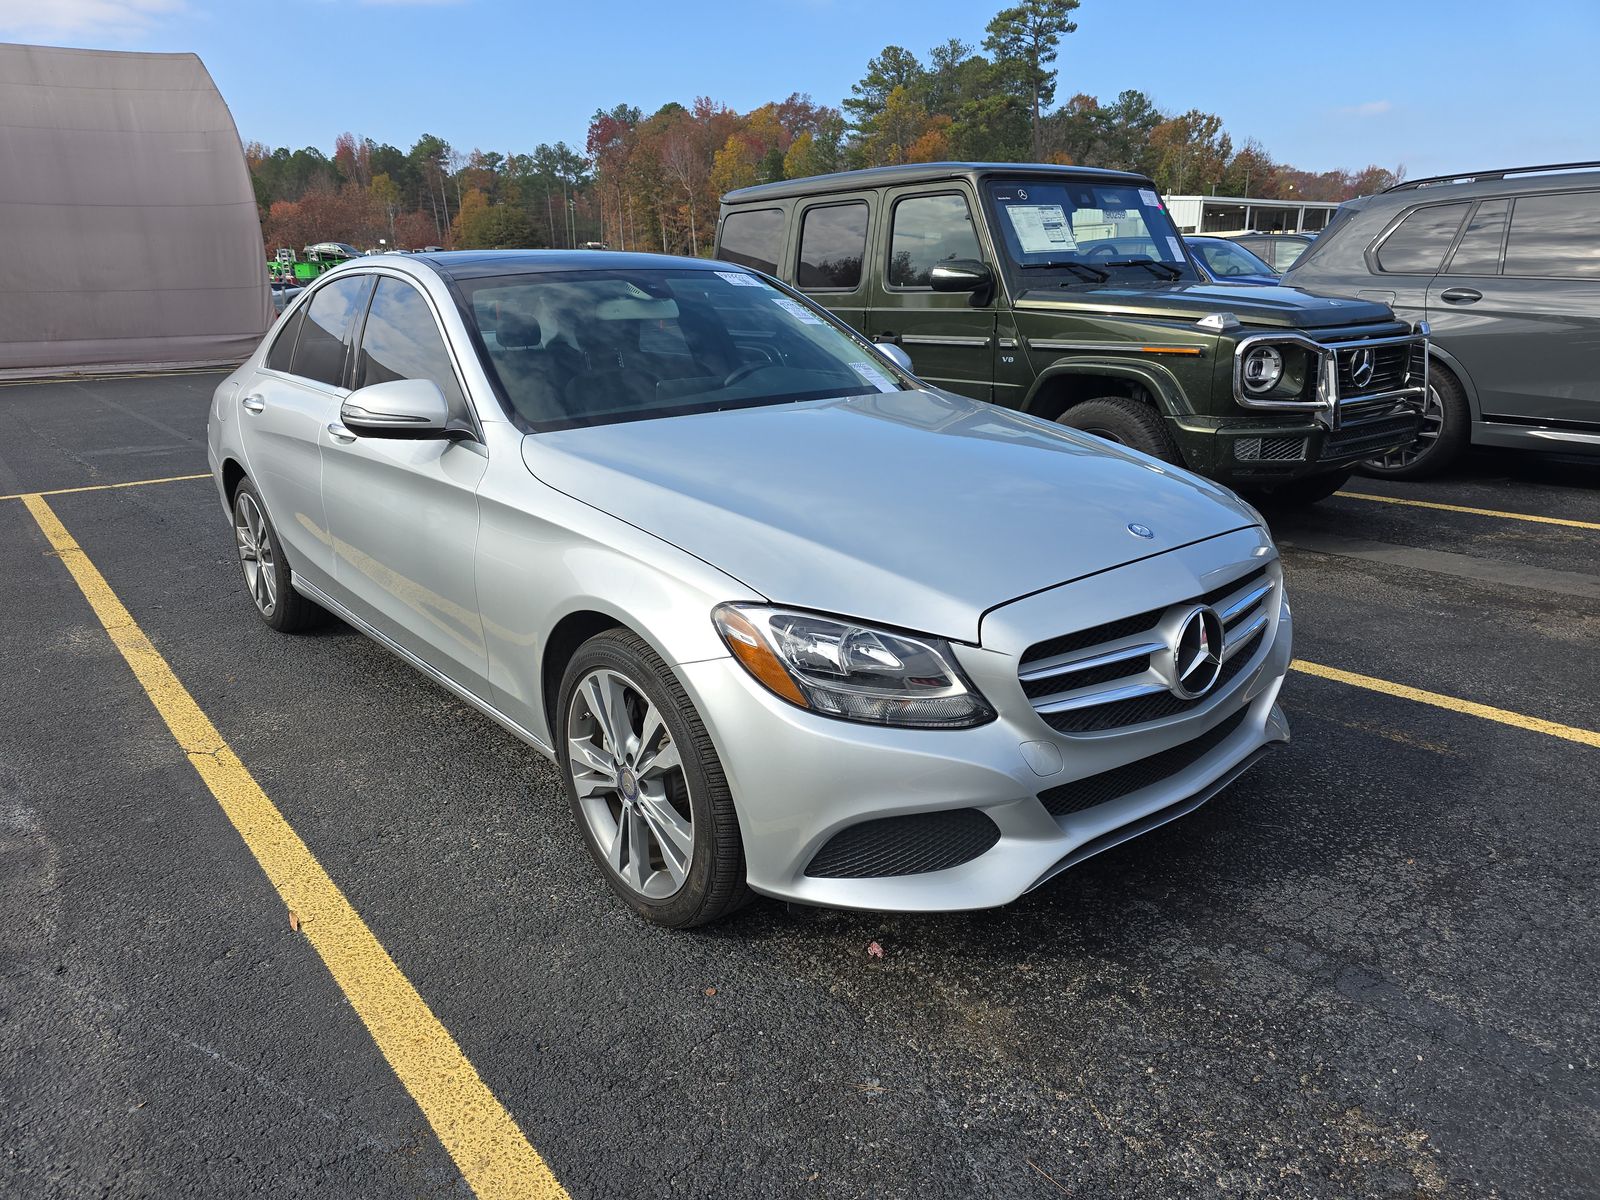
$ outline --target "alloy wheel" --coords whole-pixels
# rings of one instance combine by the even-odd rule
[[[694,853],[694,821],[687,783],[678,748],[659,711],[636,683],[613,669],[595,669],[582,678],[573,692],[567,716],[568,766],[580,810],[611,871],[633,892],[652,900],[665,900],[683,887]]]
[[[1444,405],[1435,387],[1429,383],[1422,411],[1422,420],[1418,435],[1413,442],[1366,461],[1372,467],[1393,469],[1408,466],[1427,454],[1437,442],[1444,428]]]
[[[270,619],[277,607],[277,579],[275,549],[270,530],[259,504],[251,494],[241,490],[235,504],[235,530],[237,547],[250,595],[262,615]]]

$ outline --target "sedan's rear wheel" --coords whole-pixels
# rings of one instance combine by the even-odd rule
[[[628,631],[614,629],[580,646],[567,668],[560,692],[559,753],[571,804],[586,842],[612,889],[646,919],[668,926],[685,927],[713,921],[746,900],[742,843],[726,780],[702,721],[674,675],[644,641]]]
[[[293,589],[291,569],[281,550],[281,545],[259,494],[251,482],[244,479],[234,493],[232,508],[236,547],[248,593],[259,615],[269,626],[281,632],[294,632],[318,624],[325,616],[324,611]]]

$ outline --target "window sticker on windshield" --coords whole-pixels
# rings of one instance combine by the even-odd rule
[[[717,275],[734,286],[749,287],[761,287],[761,282],[753,276],[737,272],[717,271]]]
[[[1181,263],[1186,261],[1182,248],[1177,238],[1169,236],[1167,241],[1171,251],[1172,257],[1171,261]]]
[[[848,366],[865,380],[873,385],[881,392],[889,392],[898,390],[897,385],[873,364],[864,362],[850,362]]]
[[[1142,204],[1147,207],[1159,207],[1159,199],[1155,191],[1148,189],[1139,189],[1139,197]]]
[[[1078,247],[1062,205],[1056,204],[1008,204],[1003,209],[1010,221],[1024,254],[1035,254],[1059,251],[1076,251]]]
[[[815,325],[825,324],[820,317],[800,303],[789,298],[780,296],[774,298],[774,303],[781,307],[803,323]]]

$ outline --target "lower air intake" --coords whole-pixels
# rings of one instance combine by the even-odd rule
[[[979,810],[969,808],[868,820],[838,832],[819,850],[805,871],[808,876],[826,878],[868,878],[903,876],[937,871],[967,863],[988,851],[999,840],[1000,831],[991,819]]]

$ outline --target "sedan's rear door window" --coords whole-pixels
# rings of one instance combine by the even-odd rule
[[[1515,200],[1506,247],[1504,273],[1508,276],[1584,278],[1600,278],[1600,191],[1521,196]]]
[[[306,317],[294,350],[292,373],[331,386],[343,386],[349,335],[353,320],[365,301],[372,283],[370,275],[359,275],[336,279],[324,285],[313,295],[306,310]]]
[[[1427,207],[1412,212],[1391,232],[1378,249],[1376,257],[1380,269],[1385,273],[1431,275],[1438,272],[1469,206],[1464,202]]]

